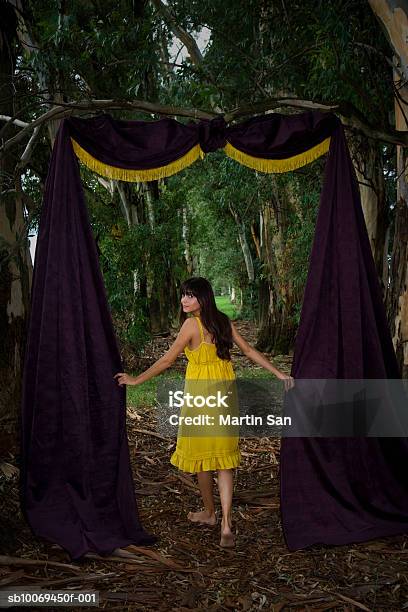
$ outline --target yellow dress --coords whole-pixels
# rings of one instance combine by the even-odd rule
[[[200,425],[195,428],[179,426],[176,450],[171,457],[170,462],[183,471],[193,473],[223,469],[229,469],[237,467],[240,463],[241,457],[239,449],[239,428],[235,426],[219,426],[219,414],[234,416],[239,415],[235,382],[235,375],[231,361],[219,358],[216,352],[216,344],[205,342],[202,324],[199,317],[194,317],[197,321],[200,330],[201,344],[193,351],[186,346],[184,351],[188,360],[186,372],[184,393],[190,389],[199,390],[201,395],[216,394],[216,390],[222,390],[229,396],[227,409],[215,407],[197,409],[195,406],[182,406],[181,413],[182,417],[206,413],[211,416],[215,425],[204,426]],[[193,435],[188,434],[193,431]]]

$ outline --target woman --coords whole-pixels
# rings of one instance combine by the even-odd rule
[[[183,323],[176,339],[166,354],[157,361],[147,370],[135,378],[125,373],[117,373],[115,377],[119,384],[135,385],[140,384],[161,373],[173,363],[183,350],[189,361],[186,372],[186,381],[215,381],[230,381],[235,379],[235,374],[231,363],[230,350],[235,342],[244,354],[255,363],[272,372],[277,378],[285,380],[285,390],[293,386],[293,378],[285,374],[275,367],[267,358],[246,342],[226,315],[218,310],[211,285],[204,277],[193,277],[182,283],[180,319]],[[188,513],[188,519],[195,524],[216,525],[216,518],[213,494],[213,470],[217,471],[217,481],[222,509],[221,533],[220,546],[225,547],[234,546],[234,536],[232,532],[231,512],[233,489],[233,469],[239,465],[241,459],[238,444],[238,436],[231,435],[215,436],[207,435],[187,436],[180,427],[176,449],[171,458],[171,463],[180,469],[192,473],[197,473],[198,483],[205,510]]]

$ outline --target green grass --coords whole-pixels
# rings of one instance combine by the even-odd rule
[[[160,382],[160,379],[166,378],[173,379],[182,379],[185,377],[179,372],[169,372],[167,371],[139,385],[133,386],[131,385],[127,386],[127,405],[134,407],[153,406],[157,397],[157,388]],[[137,373],[131,373],[132,376],[137,376]]]
[[[216,304],[218,309],[227,315],[229,318],[234,320],[237,316],[237,311],[235,305],[231,303],[229,296],[216,296],[215,298]]]
[[[276,379],[275,375],[270,372],[264,368],[256,366],[254,367],[244,367],[237,365],[234,368],[236,376],[242,379]]]

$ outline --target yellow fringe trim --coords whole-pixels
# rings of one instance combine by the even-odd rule
[[[192,164],[199,158],[204,159],[204,153],[198,143],[186,154],[180,158],[164,166],[145,170],[132,170],[108,165],[98,160],[91,155],[84,149],[71,137],[73,149],[78,158],[90,169],[103,176],[112,179],[131,182],[144,182],[151,181],[170,176],[178,172]]]
[[[147,182],[170,176],[177,173],[192,164],[198,159],[204,159],[205,154],[198,143],[182,157],[164,166],[145,170],[132,170],[108,165],[96,159],[71,138],[73,149],[78,158],[90,169],[101,175],[111,179],[133,182]],[[246,166],[255,170],[268,173],[281,173],[291,171],[310,163],[329,151],[330,143],[330,136],[319,144],[304,152],[286,159],[268,159],[255,157],[247,154],[227,143],[223,150],[229,157]]]
[[[317,145],[302,153],[285,159],[268,159],[255,157],[247,154],[234,147],[229,142],[224,148],[225,153],[231,158],[244,165],[255,170],[267,173],[282,173],[291,171],[299,168],[315,160],[322,155],[328,152],[330,145],[330,137],[329,137]]]

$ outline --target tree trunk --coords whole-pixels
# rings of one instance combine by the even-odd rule
[[[408,81],[408,49],[407,42],[408,20],[408,0],[400,0],[397,2],[394,0],[369,0],[369,3],[374,13],[384,28],[388,37],[391,46],[398,57],[398,75],[403,77],[405,81]]]
[[[24,216],[24,209],[18,183],[20,177],[16,175],[15,163],[12,154],[5,154],[0,159],[0,333],[2,340],[0,344],[0,358],[1,362],[0,373],[0,446],[4,452],[17,450],[19,445],[18,432],[18,418],[21,399],[21,389],[26,339],[26,330],[29,311],[30,287],[32,267]],[[17,26],[14,10],[7,4],[2,6],[2,19],[0,23],[0,88],[1,92],[0,113],[10,116],[15,115],[17,110],[13,103],[14,90],[13,86],[14,58],[12,53]],[[9,137],[13,132],[13,128],[7,128],[2,137]]]
[[[387,295],[387,307],[394,346],[403,379],[408,377],[408,172],[407,168],[408,160],[408,153],[406,149],[397,146],[397,199],[395,211],[393,243],[390,270],[390,283]],[[400,130],[408,130],[408,123],[406,113],[396,100],[396,128]],[[405,101],[405,109],[408,109],[408,85],[398,91]]]
[[[184,257],[186,262],[187,272],[190,277],[193,273],[193,262],[191,254],[190,237],[189,225],[188,220],[188,212],[187,207],[184,203],[182,206],[182,236],[184,247]]]
[[[408,379],[408,174],[407,167],[408,155],[407,150],[397,146],[397,201],[395,209],[394,231],[390,270],[390,281],[386,298],[387,308],[394,345],[402,377]],[[370,6],[384,27],[391,46],[395,52],[394,67],[394,79],[396,83],[395,104],[396,130],[408,130],[408,119],[407,115],[408,103],[408,49],[407,42],[408,20],[408,0],[400,0],[396,2],[390,0],[369,0]]]
[[[246,231],[245,224],[241,219],[238,213],[230,203],[229,205],[229,209],[234,220],[237,228],[238,237],[241,248],[243,255],[249,282],[251,285],[254,281],[255,277],[254,272],[254,268],[252,256],[249,245],[246,235]]]
[[[291,274],[290,269],[291,256],[290,249],[286,234],[287,226],[287,208],[290,204],[289,194],[284,193],[285,199],[285,205],[282,201],[283,192],[279,193],[275,182],[275,193],[274,198],[266,203],[261,213],[262,219],[260,224],[261,230],[260,242],[261,262],[264,272],[259,284],[259,324],[260,330],[256,348],[262,351],[277,354],[287,354],[292,347],[296,331],[296,327],[293,315],[295,303],[290,281]],[[275,176],[270,179],[276,181]]]
[[[384,298],[388,282],[388,232],[390,221],[387,204],[381,146],[375,141],[369,140],[364,137],[358,139],[355,137],[351,142],[351,146],[353,162],[359,182],[361,202],[373,257],[382,289]]]
[[[151,332],[155,334],[161,334],[169,332],[171,322],[174,320],[179,301],[178,292],[172,270],[171,258],[162,253],[158,255],[153,251],[147,254],[146,270],[147,290]],[[159,187],[157,181],[152,181],[148,183],[144,183],[143,191],[147,208],[147,215],[151,233],[153,233],[160,224],[160,210],[156,211],[156,203],[159,199]]]

